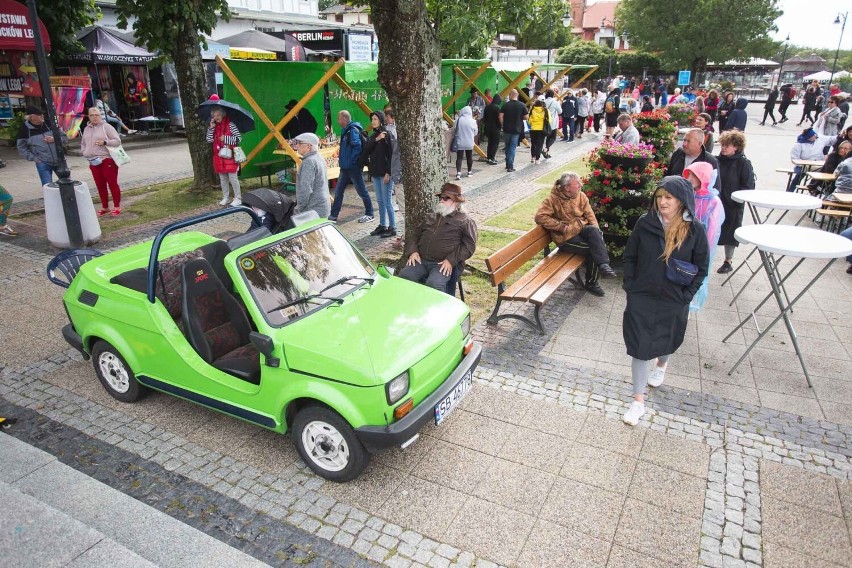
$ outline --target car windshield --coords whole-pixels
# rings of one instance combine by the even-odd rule
[[[271,325],[280,326],[313,311],[334,303],[336,299],[372,280],[375,271],[369,263],[343,236],[334,226],[325,225],[257,250],[239,257],[238,263],[257,304]]]

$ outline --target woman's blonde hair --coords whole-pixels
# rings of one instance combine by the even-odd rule
[[[667,264],[673,252],[681,246],[688,236],[689,228],[689,224],[683,217],[685,206],[679,199],[680,206],[679,209],[670,223],[665,227],[664,240],[665,244],[662,258]],[[662,194],[668,194],[668,191],[663,187],[659,187],[655,193],[652,207],[654,211],[658,212],[656,197]]]

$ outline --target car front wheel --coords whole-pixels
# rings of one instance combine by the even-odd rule
[[[105,341],[100,340],[95,343],[92,352],[92,359],[96,373],[103,387],[112,397],[123,402],[135,402],[144,392],[144,387],[140,386],[133,373],[122,356],[112,345]]]
[[[334,411],[324,407],[310,406],[300,411],[296,416],[293,423],[292,437],[298,452],[303,460],[317,475],[331,481],[344,482],[354,479],[365,469],[369,462],[369,454],[357,438],[349,424]]]

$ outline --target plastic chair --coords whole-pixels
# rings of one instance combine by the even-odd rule
[[[446,288],[446,293],[455,297],[455,290],[457,285],[461,301],[465,302],[464,291],[462,285],[462,277],[464,269],[464,263],[460,263],[455,266],[447,283]]]
[[[94,258],[102,256],[103,253],[94,249],[73,249],[64,251],[53,258],[49,263],[46,270],[47,276],[50,281],[64,288],[69,288],[71,283],[82,265]],[[56,270],[61,272],[67,280],[63,280],[57,277]]]

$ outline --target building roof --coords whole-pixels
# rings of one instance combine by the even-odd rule
[[[746,60],[731,60],[721,63],[709,62],[706,67],[778,67],[780,63],[770,60],[758,58],[751,58]]]
[[[619,0],[610,0],[608,1],[601,1],[588,6],[583,14],[582,25],[583,29],[599,29],[604,18],[611,22],[615,20],[615,10],[619,3]]]
[[[332,15],[346,13],[358,14],[365,13],[369,13],[369,9],[358,6],[351,6],[343,4],[336,4],[328,8],[319,12],[320,15]]]
[[[813,63],[819,63],[823,64],[827,62],[825,59],[815,54],[805,55],[806,56],[800,55],[791,57],[786,60],[786,62],[791,62],[795,63],[798,62],[802,63],[806,62]]]

